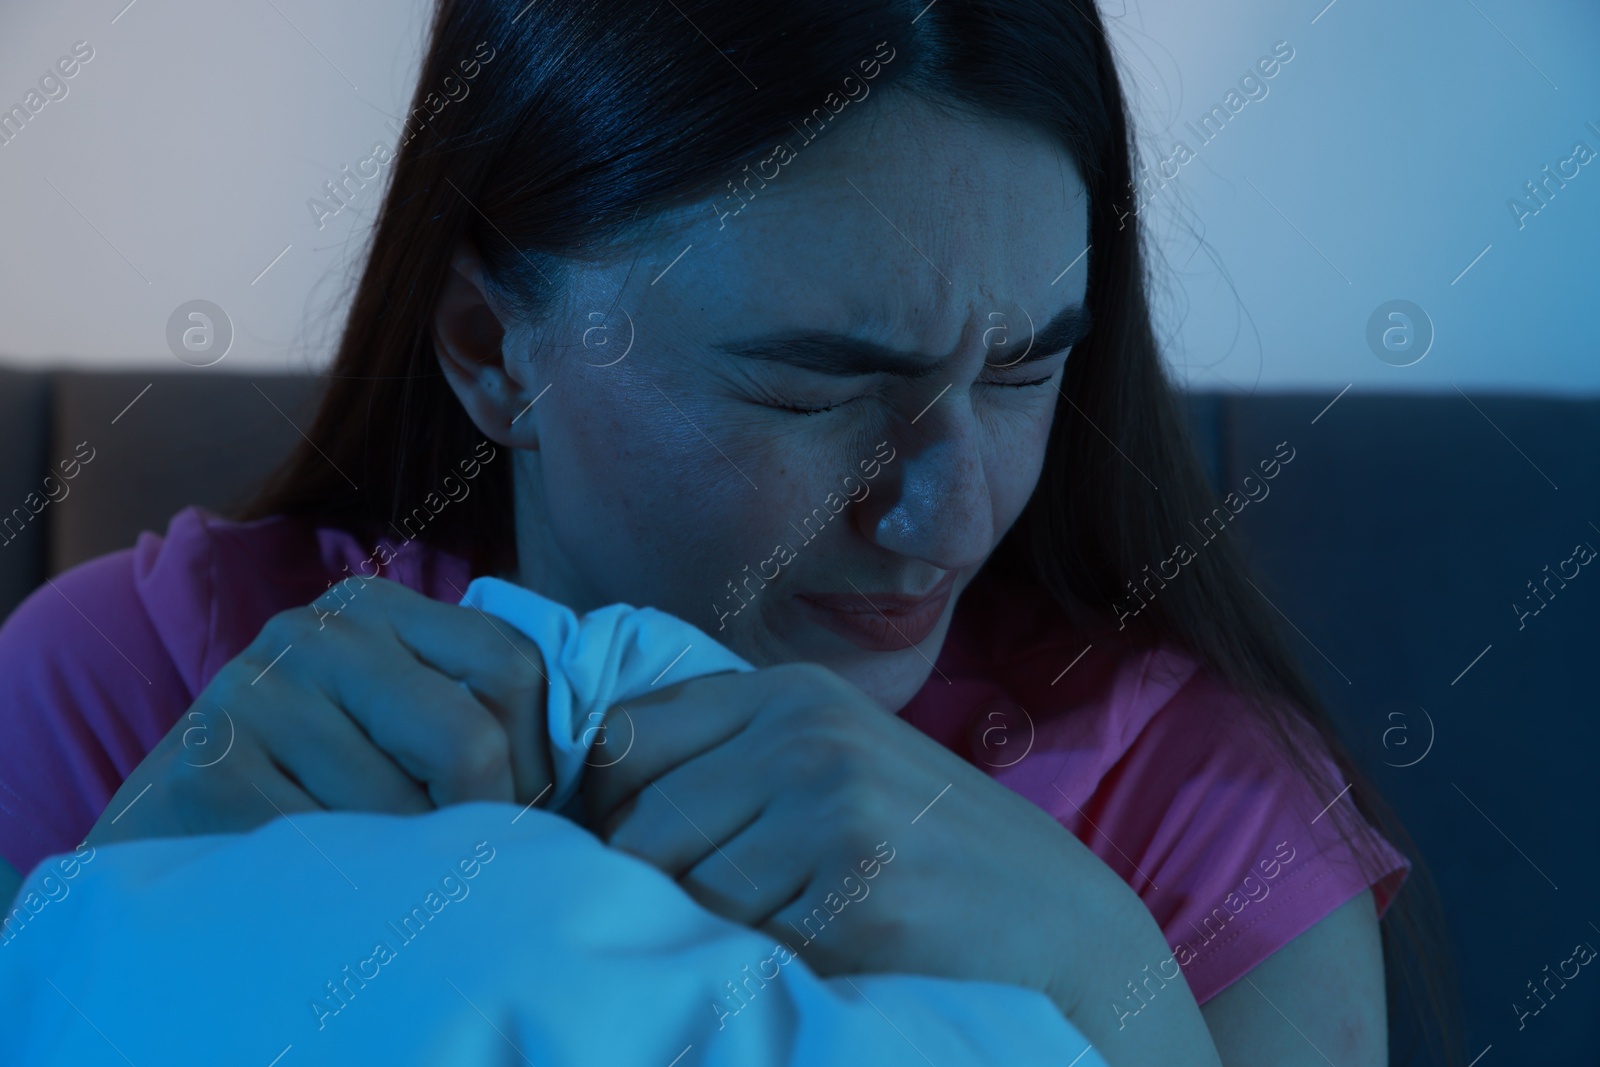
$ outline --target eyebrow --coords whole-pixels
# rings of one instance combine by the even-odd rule
[[[712,349],[743,358],[783,363],[824,374],[841,377],[855,377],[883,373],[911,380],[923,379],[939,373],[943,358],[901,351],[861,339],[826,331],[794,330],[733,342],[712,344]],[[1043,329],[1037,331],[1024,357],[994,364],[1006,368],[1019,367],[1047,359],[1084,339],[1092,325],[1087,307],[1077,303],[1058,312]]]

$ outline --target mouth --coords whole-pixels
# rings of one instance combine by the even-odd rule
[[[799,600],[818,624],[868,651],[900,651],[918,644],[932,634],[943,615],[953,590],[956,572],[951,571],[932,590],[920,597],[897,593],[796,594],[795,599]]]

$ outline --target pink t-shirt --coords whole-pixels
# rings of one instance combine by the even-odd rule
[[[1409,871],[1409,862],[1366,825],[1376,859],[1358,864],[1337,836],[1334,821],[1349,815],[1350,799],[1315,796],[1239,706],[1241,698],[1170,646],[1135,651],[1084,645],[1040,590],[986,574],[963,592],[934,674],[900,714],[909,722],[1055,817],[1136,890],[1164,932],[1173,955],[1130,977],[1151,991],[1150,974],[1172,979],[1179,968],[1201,1004],[1370,885],[1381,917]],[[173,516],[165,536],[142,532],[135,546],[76,566],[34,591],[0,627],[0,855],[25,874],[47,855],[70,851],[84,838],[124,779],[179,719],[216,672],[250,642],[271,615],[321,596],[330,582],[356,572],[378,550],[345,531],[283,516],[236,524],[193,506]],[[417,541],[388,540],[381,575],[438,600],[457,603],[473,575],[467,560]],[[1121,1013],[1141,1006],[1131,989]]]

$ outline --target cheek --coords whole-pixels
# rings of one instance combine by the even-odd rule
[[[627,570],[633,557],[649,557],[656,542],[673,533],[685,516],[679,500],[685,489],[698,495],[704,491],[705,474],[695,470],[699,458],[695,444],[625,384],[618,388],[568,387],[540,424],[540,462],[548,515],[542,517],[581,558],[600,554],[618,556],[615,562]]]
[[[1000,536],[1021,513],[1035,489],[1042,471],[1052,423],[1052,416],[1046,405],[1041,404],[1029,411],[1021,408],[986,421],[985,472],[993,504],[996,536]]]
[[[562,553],[588,582],[611,600],[655,606],[711,631],[718,625],[712,604],[727,593],[727,583],[757,572],[759,563],[772,556],[775,539],[808,509],[795,501],[805,496],[795,474],[804,467],[786,462],[772,436],[738,424],[709,401],[696,399],[692,391],[663,382],[669,401],[648,376],[618,373],[623,365],[564,376],[551,390],[550,401],[560,389],[564,401],[541,419],[541,467],[549,515],[543,517]]]

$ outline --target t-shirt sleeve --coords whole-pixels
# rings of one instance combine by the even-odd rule
[[[1410,863],[1358,813],[1326,749],[1309,738],[1301,748],[1332,782],[1324,795],[1294,767],[1236,693],[1202,669],[1151,717],[1107,776],[1093,817],[1100,831],[1119,847],[1105,857],[1140,895],[1165,934],[1174,957],[1163,968],[1179,967],[1201,1005],[1343,904],[1370,887],[1381,919],[1410,869]]]
[[[253,640],[275,612],[308,604],[341,577],[376,574],[454,604],[471,578],[469,561],[411,538],[378,552],[349,532],[279,516],[237,523],[193,505],[172,516],[164,534],[142,531],[133,547],[90,560],[46,581],[0,625],[0,855],[25,875],[46,855],[71,850],[82,841],[127,777],[191,706],[219,670]]]
[[[1239,695],[1202,669],[1144,727],[1114,772],[1139,785],[1139,797],[1114,796],[1101,823],[1114,838],[1126,817],[1160,812],[1156,825],[1144,826],[1142,872],[1133,882],[1160,926],[1198,1004],[1205,1002],[1368,887],[1380,919],[1385,914],[1411,864],[1357,812],[1344,780],[1323,746],[1306,729],[1298,748],[1329,779],[1322,792],[1292,763]]]
[[[90,560],[48,580],[18,606],[0,627],[0,855],[25,876],[44,856],[72,850],[83,840],[123,781],[191,703],[188,692],[135,587],[135,549],[129,548]]]

